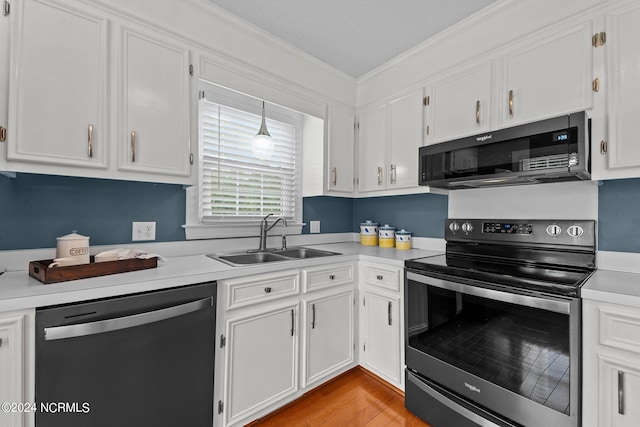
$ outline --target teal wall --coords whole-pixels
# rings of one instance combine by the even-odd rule
[[[56,237],[68,234],[73,230],[90,237],[90,245],[122,244],[131,242],[131,222],[136,221],[156,221],[156,241],[174,241],[186,239],[181,225],[185,223],[185,192],[180,185],[159,184],[18,173],[16,178],[0,177],[0,250],[8,250],[56,247]]]
[[[91,245],[125,244],[131,242],[131,222],[136,221],[156,221],[156,242],[181,241],[185,239],[182,227],[185,221],[185,192],[181,185],[160,184],[29,174],[17,174],[16,179],[0,175],[0,250],[7,250],[55,247],[57,237],[75,230],[91,237]],[[368,219],[412,231],[414,236],[442,238],[444,221],[447,216],[447,196],[432,194],[410,195],[356,199],[320,196],[303,199],[303,221],[320,220],[322,233],[359,232],[359,223]],[[640,179],[604,181],[599,188],[598,248],[602,250],[640,253]],[[308,224],[302,232],[310,232]]]

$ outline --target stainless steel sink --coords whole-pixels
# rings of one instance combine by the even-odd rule
[[[332,252],[321,250],[302,247],[297,247],[288,249],[276,251],[275,253],[282,256],[299,259],[322,257],[326,256],[339,255],[339,254]]]
[[[339,253],[302,247],[295,247],[290,249],[280,250],[274,250],[255,252],[257,251],[249,251],[229,253],[213,254],[207,254],[208,257],[228,264],[234,266],[243,266],[268,262],[287,261],[302,259],[314,258],[327,256],[342,255]]]

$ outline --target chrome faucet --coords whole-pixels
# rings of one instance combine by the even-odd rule
[[[269,214],[261,220],[260,229],[260,234],[259,251],[267,251],[266,243],[267,237],[267,232],[273,228],[279,221],[282,221],[284,227],[287,227],[287,223],[285,218],[279,215],[272,224],[268,226],[268,218],[274,214]]]

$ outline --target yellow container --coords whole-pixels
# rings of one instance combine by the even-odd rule
[[[360,224],[360,241],[361,245],[368,246],[378,246],[378,224],[368,220],[365,222]]]
[[[396,232],[395,236],[395,240],[396,248],[402,250],[407,250],[411,249],[412,245],[411,238],[411,232],[410,232],[403,229]]]
[[[378,244],[378,236],[376,235],[361,235],[360,237],[360,241],[361,245],[368,246],[377,246]]]
[[[395,227],[392,227],[386,224],[379,228],[379,246],[385,248],[393,248],[395,245]]]

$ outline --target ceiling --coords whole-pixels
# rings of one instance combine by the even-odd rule
[[[354,77],[358,77],[370,71],[497,0],[208,0],[229,12],[261,28],[313,56]]]

